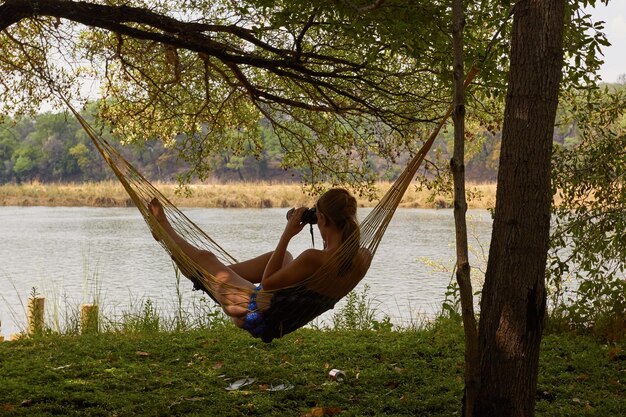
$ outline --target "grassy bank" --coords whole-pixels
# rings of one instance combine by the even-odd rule
[[[300,184],[240,183],[197,185],[188,186],[192,196],[186,197],[176,192],[178,188],[176,184],[155,184],[158,189],[178,206],[183,207],[235,207],[239,208],[252,207],[288,207],[312,204],[314,198],[305,194]],[[122,207],[133,205],[120,183],[112,181],[95,183],[53,184],[34,183],[17,185],[13,184],[0,185],[0,205],[11,206],[81,206]],[[409,187],[400,207],[444,208],[453,206],[451,196],[433,196],[427,191],[418,191],[413,187]],[[493,207],[495,203],[495,184],[477,184],[466,187],[475,197],[469,201],[470,208],[486,208]],[[390,188],[391,183],[379,183],[377,187],[380,197]],[[359,205],[363,207],[372,206],[376,203],[363,198],[359,200]]]
[[[442,320],[425,329],[404,331],[325,331],[304,329],[270,344],[265,344],[230,326],[184,332],[109,333],[80,336],[50,336],[0,343],[0,415],[21,416],[63,415],[68,416],[168,416],[173,415],[222,416],[260,415],[264,416],[381,415],[408,416],[458,416],[462,394],[463,351],[461,326],[454,321]],[[609,347],[587,336],[563,333],[546,335],[543,341],[536,409],[538,416],[626,416],[626,392],[623,380],[626,369],[625,344]],[[343,382],[330,381],[327,376],[332,368],[343,370],[347,376]],[[254,379],[253,384],[230,391],[225,388],[245,377]]]

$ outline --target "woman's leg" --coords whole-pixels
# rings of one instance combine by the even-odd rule
[[[212,252],[200,250],[191,258],[202,270],[210,274],[214,279],[203,280],[204,284],[208,286],[208,289],[222,307],[225,313],[235,320],[237,318],[244,318],[248,311],[248,306],[250,295],[255,288],[254,284],[240,276],[232,269],[228,266],[224,265]]]
[[[213,253],[198,248],[192,245],[179,235],[173,228],[166,217],[161,203],[155,198],[149,205],[150,210],[171,240],[165,242],[171,252],[173,260],[178,264],[182,271],[189,271],[188,262],[197,264],[200,268],[213,276],[215,280],[205,280],[204,283],[208,285],[211,293],[218,301],[227,315],[231,316],[238,326],[247,313],[247,308],[250,295],[254,287],[253,283],[239,275],[236,271],[222,263]],[[252,272],[252,266],[261,262],[251,262],[239,268],[245,272]]]
[[[266,266],[273,252],[268,252],[257,257],[238,263],[229,265],[230,268],[241,277],[253,283],[260,283]],[[285,266],[293,260],[291,253],[287,252],[282,266]]]

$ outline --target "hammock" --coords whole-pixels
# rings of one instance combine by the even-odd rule
[[[374,255],[398,205],[438,134],[452,112],[451,105],[431,135],[376,206],[360,224],[360,233],[353,234],[316,273],[292,287],[269,291],[263,289],[256,291],[227,284],[218,280],[190,258],[177,246],[156,220],[148,208],[148,203],[156,198],[161,202],[168,220],[177,233],[197,248],[210,251],[226,265],[236,263],[236,259],[230,255],[210,237],[188,218],[163,195],[90,126],[80,114],[66,101],[68,106],[115,174],[140,212],[154,236],[175,261],[182,273],[193,281],[195,286],[205,291],[212,297],[217,288],[222,291],[244,292],[259,297],[271,297],[269,308],[261,312],[265,325],[256,329],[248,329],[252,335],[268,342],[298,329],[329,309],[356,286],[362,277],[355,268],[344,272],[342,266],[350,263],[357,252],[365,255],[369,262]],[[479,70],[474,66],[468,74],[465,83],[467,87]]]

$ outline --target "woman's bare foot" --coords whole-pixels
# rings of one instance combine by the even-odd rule
[[[160,201],[155,197],[149,202],[148,207],[154,217],[161,225],[165,226],[169,225],[164,209]],[[161,240],[153,231],[152,235],[157,242]]]
[[[149,202],[148,207],[152,214],[159,223],[162,223],[167,221],[165,214],[164,209],[160,201],[155,197]]]

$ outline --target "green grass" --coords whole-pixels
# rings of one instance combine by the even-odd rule
[[[81,336],[51,335],[0,343],[0,415],[21,416],[172,416],[177,415],[218,416],[241,416],[246,415],[279,416],[325,415],[358,416],[380,415],[399,416],[458,416],[462,394],[463,350],[462,330],[456,321],[441,320],[421,330],[389,331],[322,330],[303,329],[270,344],[264,344],[230,325],[182,332],[147,331],[130,333],[112,332]],[[538,416],[626,416],[626,341],[609,347],[588,336],[558,332],[544,337],[536,410]],[[224,389],[232,382],[245,377],[257,379],[252,385],[235,391]],[[342,382],[331,381],[326,377],[332,367],[343,370],[348,377]],[[293,384],[294,389],[272,392],[267,388],[286,382]]]

